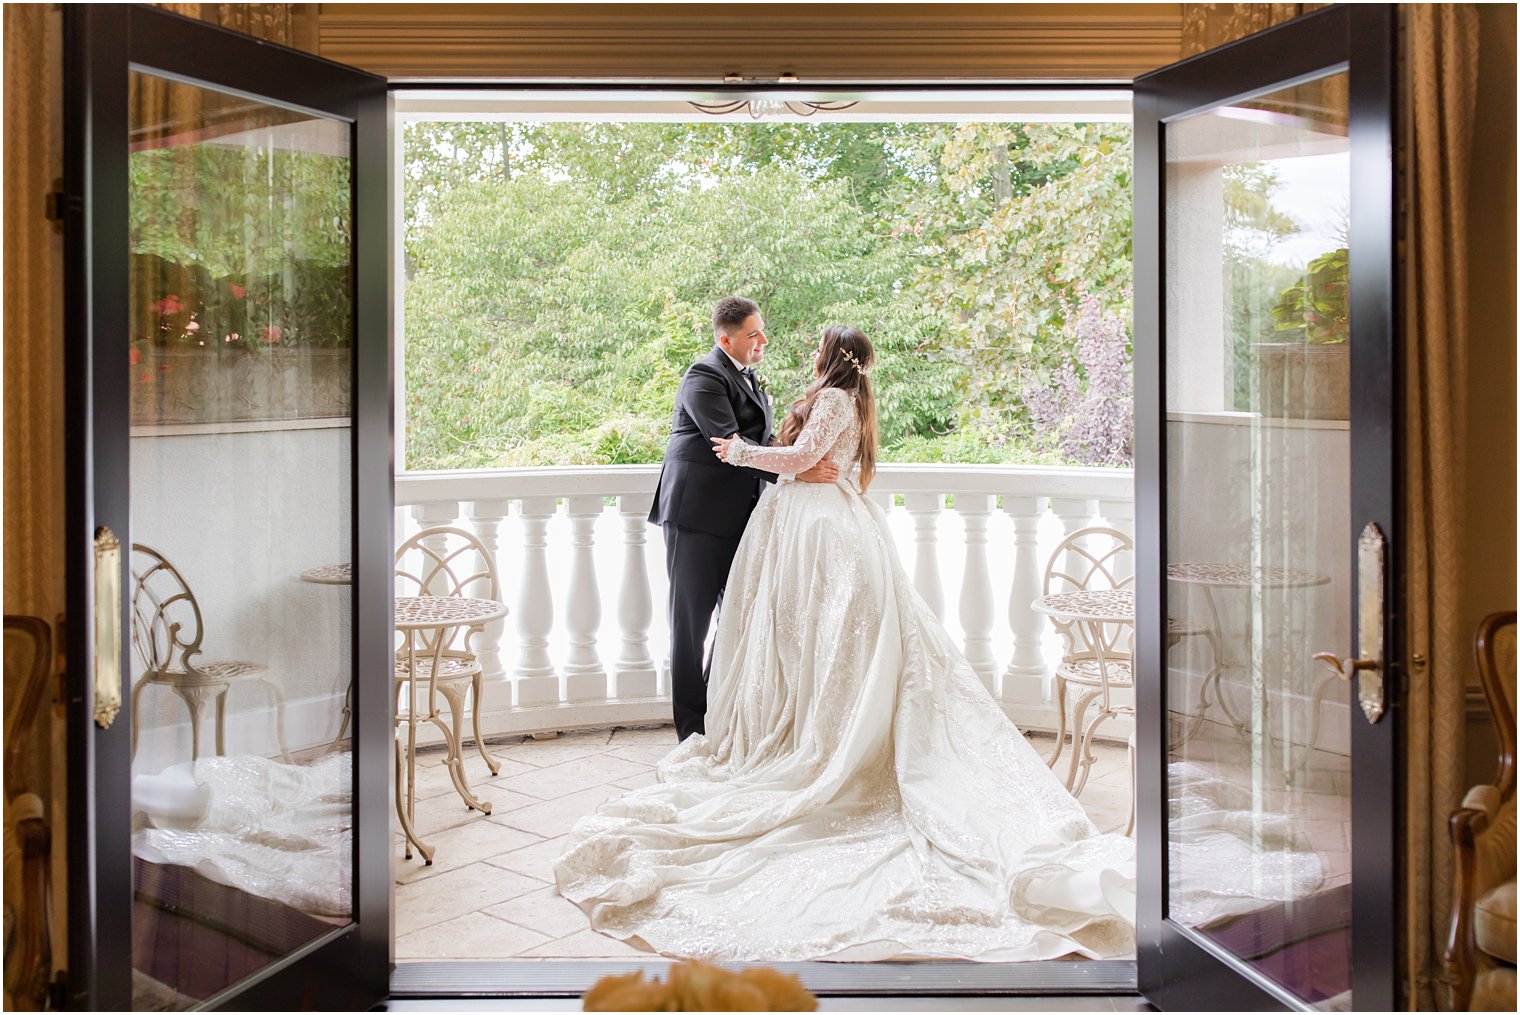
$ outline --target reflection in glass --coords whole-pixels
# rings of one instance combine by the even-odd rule
[[[1167,286],[1168,609],[1181,631],[1168,653],[1170,714],[1168,916],[1213,940],[1311,1006],[1337,1007],[1349,1002],[1350,779],[1348,690],[1312,654],[1350,646],[1348,213],[1350,204],[1345,73],[1169,123],[1166,136]],[[1242,856],[1221,856],[1210,834],[1222,826],[1248,833],[1252,847]]]
[[[303,570],[350,560],[351,207],[348,125],[134,72],[130,100],[131,345],[126,363],[131,393],[131,557],[133,806],[135,1008],[189,1008],[349,920],[351,909],[351,755],[346,730],[351,650],[348,588],[301,582]]]

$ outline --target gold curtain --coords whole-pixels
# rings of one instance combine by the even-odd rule
[[[1465,390],[1471,340],[1468,303],[1468,198],[1478,77],[1478,14],[1472,5],[1417,4],[1404,8],[1407,45],[1405,149],[1409,167],[1405,369],[1408,664],[1406,861],[1407,945],[1404,960],[1408,1003],[1419,1010],[1433,1007],[1432,980],[1449,914],[1451,858],[1446,819],[1464,792],[1465,689],[1472,633],[1464,629],[1461,592],[1468,411]]]
[[[64,609],[64,515],[62,234],[47,216],[47,198],[62,182],[62,24],[55,4],[4,5],[4,326],[3,341],[4,413],[4,612],[31,615],[52,623]],[[7,741],[13,734],[28,741],[23,785],[46,801],[44,815],[52,830],[52,956],[57,969],[66,958],[64,782],[62,704],[49,695],[33,727],[14,730],[8,725],[21,688],[12,685],[18,675],[7,672],[5,689]],[[4,825],[5,895],[24,902],[17,915],[21,925],[40,916],[37,901],[22,894],[20,879],[22,867],[8,798]],[[36,1002],[9,993],[26,970],[7,968],[7,1009]]]
[[[1182,57],[1187,57],[1261,31],[1325,5],[1320,3],[1202,3],[1182,5]]]
[[[1238,3],[1182,4],[1182,57],[1188,57],[1270,28],[1328,5],[1321,3],[1280,4]],[[1345,126],[1345,111],[1349,109],[1348,81],[1343,74],[1331,78],[1307,82],[1289,90],[1280,90],[1275,94],[1281,110],[1297,115],[1307,108],[1321,111],[1323,122],[1336,122],[1341,126]],[[1273,108],[1269,102],[1263,102],[1261,108]]]
[[[213,24],[269,41],[289,46],[295,45],[297,32],[294,7],[303,5],[281,4],[230,4],[161,3],[153,5],[173,12],[207,21]]]
[[[188,88],[170,86],[162,79],[134,74],[130,84],[130,118],[134,142],[145,136],[152,138],[163,133],[193,129],[204,116],[202,93]],[[295,38],[295,19],[292,4],[229,4],[161,3],[154,6],[269,41],[290,46]]]

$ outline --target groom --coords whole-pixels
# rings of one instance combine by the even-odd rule
[[[710,438],[738,436],[753,445],[768,446],[772,436],[772,409],[769,398],[760,389],[753,368],[762,361],[767,340],[758,304],[744,297],[732,296],[720,300],[713,310],[714,350],[687,370],[677,394],[671,438],[666,449],[649,522],[663,526],[669,584],[670,663],[674,718],[679,740],[704,731],[709,660],[702,658],[714,609],[720,608],[727,576],[749,517],[766,484],[779,478],[771,473],[725,465],[714,457]],[[837,467],[823,461],[796,478],[809,482],[832,483],[837,477]]]

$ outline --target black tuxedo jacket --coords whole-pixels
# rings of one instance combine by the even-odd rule
[[[731,466],[717,459],[710,438],[735,434],[752,444],[766,446],[771,441],[772,415],[768,397],[754,392],[721,348],[715,347],[709,355],[690,366],[678,389],[671,436],[665,454],[649,521],[654,524],[668,523],[722,537],[738,539],[765,484],[777,480],[775,473]]]

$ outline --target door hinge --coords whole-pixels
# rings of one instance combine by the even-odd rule
[[[45,197],[45,217],[54,223],[55,231],[63,231],[66,212],[66,201],[62,178],[54,179],[53,190]]]

